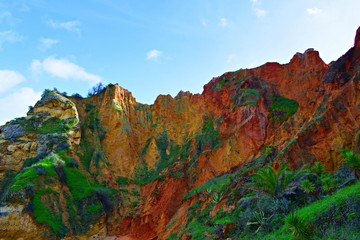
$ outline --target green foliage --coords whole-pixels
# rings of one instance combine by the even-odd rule
[[[177,234],[175,233],[171,233],[168,238],[165,239],[168,240],[178,240],[179,239]]]
[[[278,198],[282,197],[284,193],[291,191],[291,188],[294,180],[298,179],[306,173],[305,169],[301,169],[296,171],[292,171],[288,169],[286,165],[281,166],[277,172],[273,167],[262,168],[258,172],[254,173],[251,177],[253,181],[255,189],[259,190],[263,192],[271,197],[275,197]]]
[[[129,179],[128,178],[119,176],[116,180],[118,184],[122,185],[126,185],[129,184]]]
[[[183,177],[183,173],[180,171],[176,171],[178,172],[174,172],[172,175],[173,177],[178,179]]]
[[[350,169],[354,171],[359,171],[360,169],[360,155],[356,154],[355,153],[351,151],[346,149],[342,149],[341,152],[342,156],[345,161],[345,162]]]
[[[239,107],[247,105],[255,106],[259,99],[260,99],[260,95],[259,90],[250,88],[240,88],[236,90],[236,91],[232,96],[232,100],[235,107]]]
[[[52,117],[42,123],[40,128],[36,129],[39,132],[43,134],[63,133],[64,133],[70,130],[72,126],[76,123],[76,119],[72,118],[67,120],[62,120],[56,117]]]
[[[324,167],[320,161],[319,161],[315,162],[315,163],[312,169],[313,169],[314,172],[320,176],[320,175],[324,173]]]
[[[225,84],[228,80],[225,76],[222,76],[220,80],[217,81],[213,84],[212,89],[216,91],[221,91]]]
[[[184,139],[184,145],[180,146],[176,144],[173,140],[170,140],[168,136],[166,131],[162,131],[155,139],[155,140],[160,158],[155,165],[155,169],[149,169],[147,164],[143,159],[142,165],[136,169],[135,168],[134,181],[136,184],[143,185],[147,184],[156,180],[164,180],[165,176],[161,172],[173,165],[177,161],[186,161],[189,155],[189,151],[190,143],[188,140]],[[152,138],[150,138],[141,152],[144,157],[152,140]],[[174,172],[174,177],[180,177],[180,174]]]
[[[204,118],[204,124],[202,128],[202,132],[196,136],[197,147],[198,153],[200,153],[205,150],[210,149],[214,149],[220,145],[221,143],[220,139],[219,132],[215,127],[214,121],[214,117],[211,115],[205,115]]]
[[[23,170],[15,176],[14,180],[15,180],[11,187],[11,191],[12,190],[24,189],[24,188],[28,183],[33,182],[34,179],[38,178],[39,174],[35,168],[33,167],[29,168],[27,168]]]
[[[14,180],[14,179],[16,175],[13,171],[9,170],[5,170],[4,175],[5,176],[1,179],[0,186],[0,201],[2,201],[4,197],[8,194],[8,190],[11,185],[13,184]]]
[[[346,198],[343,202],[339,203],[332,203],[328,211],[321,213],[316,216],[316,220],[312,224],[316,226],[315,231],[315,235],[320,238],[333,239],[359,239],[360,233],[358,230],[360,226],[360,197],[354,197],[352,198]]]
[[[303,192],[309,193],[314,192],[315,188],[315,184],[313,183],[308,179],[305,179],[300,182],[300,187],[305,191]]]
[[[38,223],[48,225],[56,236],[60,237],[64,237],[68,230],[67,229],[63,224],[62,222],[61,211],[58,210],[60,209],[54,209],[47,207],[42,199],[44,196],[49,195],[54,199],[58,199],[58,193],[53,190],[49,188],[45,188],[47,189],[38,190],[35,195],[32,201],[33,203],[34,208],[33,213],[35,218]],[[53,208],[57,206],[52,206]],[[59,206],[59,204],[56,205]]]
[[[208,189],[209,189],[218,193],[220,193],[224,191],[228,188],[231,183],[232,176],[229,174],[224,174],[224,175],[217,177],[212,178],[210,179],[202,185],[198,187],[194,188],[190,191],[188,192],[184,198],[184,199],[188,199]]]
[[[297,211],[298,215],[310,222],[315,220],[317,215],[328,211],[332,209],[332,206],[336,205],[340,205],[346,200],[351,198],[355,198],[359,199],[360,197],[360,190],[359,192],[360,185],[360,181],[358,181],[353,185],[349,186],[339,190],[332,195],[325,198],[321,200],[315,202]]]
[[[263,229],[265,229],[270,228],[269,223],[270,225],[270,221],[273,216],[274,215],[269,216],[265,216],[265,215],[264,211],[258,211],[260,212],[255,211],[253,214],[256,221],[251,222],[247,222],[246,225],[255,225],[257,228],[255,232],[256,233]]]
[[[299,105],[295,100],[293,100],[283,97],[279,95],[274,94],[270,96],[271,98],[272,103],[269,108],[270,112],[269,116],[269,120],[272,122],[283,122],[287,120],[290,117],[297,112]]]
[[[336,186],[336,182],[337,180],[332,176],[328,174],[322,174],[320,177],[320,181],[322,186],[322,190],[326,193],[328,193],[334,190]]]
[[[312,235],[305,239],[345,239],[337,236],[347,236],[347,239],[359,239],[354,236],[359,236],[359,231],[358,231],[360,224],[359,220],[360,204],[360,181],[357,181],[354,185],[348,186],[339,190],[332,195],[312,203],[295,211],[293,214],[297,217],[296,221],[301,221],[303,225],[307,226],[307,232]],[[286,225],[273,232],[260,238],[261,239],[289,239],[293,236],[288,231],[288,229]],[[285,219],[291,219],[291,213]],[[347,234],[342,233],[346,228]]]
[[[75,201],[79,201],[84,198],[91,194],[95,189],[99,187],[99,185],[93,183],[81,172],[77,169],[73,168],[65,168],[65,171],[68,187],[69,185],[70,191]]]
[[[292,213],[285,218],[285,225],[290,232],[291,232],[295,239],[309,239],[310,233],[310,229],[309,225],[305,222],[305,220],[298,215],[292,212]]]

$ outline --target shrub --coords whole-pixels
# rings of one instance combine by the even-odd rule
[[[341,152],[343,158],[344,158],[346,165],[353,171],[354,171],[356,177],[359,178],[360,178],[360,155],[356,154],[355,153],[351,151],[346,149],[342,149]]]
[[[314,192],[315,188],[315,184],[313,184],[309,179],[305,179],[300,182],[300,186],[304,191],[305,193],[309,193]]]
[[[308,224],[304,221],[305,220],[298,215],[292,212],[290,215],[285,218],[285,225],[295,238],[296,239],[309,239],[310,235],[310,228]]]
[[[83,98],[82,95],[79,94],[79,93],[75,93],[71,95],[73,96],[71,97],[78,98],[82,99]]]
[[[320,161],[319,161],[315,162],[315,163],[312,169],[313,171],[314,172],[320,176],[320,175],[324,173],[324,167]]]
[[[108,218],[110,216],[112,211],[114,208],[114,202],[112,198],[111,194],[109,190],[104,188],[99,188],[95,190],[98,198],[102,204],[106,214],[107,214]]]
[[[1,180],[0,185],[0,201],[5,197],[9,188],[13,183],[16,175],[15,173],[9,170],[5,170],[5,172],[4,176]]]
[[[294,181],[305,175],[306,171],[302,169],[296,171],[292,171],[288,169],[286,165],[282,165],[280,169],[276,171],[273,167],[269,166],[270,167],[260,169],[258,172],[254,173],[251,177],[254,184],[255,189],[259,190],[272,197],[278,198],[282,197],[285,193],[289,193],[294,192],[292,188],[295,184]]]
[[[104,86],[100,81],[99,83],[91,88],[88,93],[88,97],[90,97],[94,95],[96,95],[100,93],[105,90],[106,86]]]

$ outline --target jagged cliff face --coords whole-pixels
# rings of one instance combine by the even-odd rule
[[[212,80],[205,86],[202,94],[180,93],[174,99],[170,96],[159,96],[153,105],[138,104],[131,93],[117,85],[111,85],[99,94],[86,99],[62,96],[55,92],[47,91],[26,118],[17,119],[0,128],[0,173],[2,193],[1,198],[6,204],[0,219],[6,225],[10,215],[18,228],[6,228],[0,235],[6,238],[28,236],[29,232],[19,227],[24,220],[32,233],[45,238],[77,235],[99,237],[107,235],[126,236],[132,239],[164,239],[174,232],[181,232],[186,239],[187,209],[196,199],[189,192],[215,177],[250,166],[249,172],[273,161],[286,161],[294,168],[317,161],[324,163],[328,171],[332,171],[340,165],[339,150],[345,147],[359,153],[360,139],[360,31],[358,29],[354,47],[338,60],[327,65],[321,59],[317,51],[310,49],[303,54],[297,53],[288,64],[267,63],[257,68],[226,73]],[[48,222],[38,211],[48,212],[57,218]],[[223,208],[234,209],[234,204],[222,201]],[[17,205],[28,211],[13,211]]]

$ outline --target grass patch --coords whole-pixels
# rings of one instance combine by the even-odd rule
[[[75,201],[78,201],[86,197],[92,193],[96,188],[101,187],[102,186],[93,183],[81,172],[78,169],[65,167],[65,171],[66,177],[68,186],[69,186],[71,193],[74,198]]]
[[[312,226],[316,228],[319,226],[314,226],[316,220],[323,215],[329,212],[334,212],[335,207],[344,205],[349,199],[360,201],[360,181],[358,181],[353,185],[349,186],[339,190],[332,195],[325,198],[317,201],[309,205],[299,209],[285,217],[285,221],[291,222],[292,215],[294,215],[301,220],[303,225]],[[271,233],[264,236],[263,239],[291,239],[292,235],[287,229],[285,225],[277,231]],[[326,223],[330,219],[324,219],[320,224]],[[352,229],[355,232],[351,232],[351,234],[355,234],[356,230]],[[313,237],[316,239],[316,236]]]
[[[45,205],[42,199],[43,196],[47,195],[51,195],[56,199],[58,199],[59,195],[57,192],[49,188],[48,188],[37,191],[32,201],[33,203],[34,208],[33,213],[35,218],[38,223],[48,225],[51,229],[51,230],[56,236],[61,237],[65,236],[65,235],[67,231],[66,227],[63,225],[61,216],[61,212],[57,212]]]

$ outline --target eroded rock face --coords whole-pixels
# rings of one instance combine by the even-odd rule
[[[9,122],[5,125],[0,127],[0,180],[14,182],[10,176],[18,172],[25,167],[26,160],[39,156],[45,157],[55,151],[68,148],[72,148],[79,144],[80,140],[79,119],[75,105],[68,99],[53,91],[46,91],[41,99],[35,106],[33,110],[29,111],[28,116],[24,118],[19,118]],[[25,212],[24,205],[20,206],[10,201],[0,208],[1,213],[0,218],[1,228],[0,239],[48,239],[43,235],[44,228],[37,225],[35,221]],[[0,197],[3,199],[8,199],[6,189],[2,189]],[[26,193],[20,191],[13,195],[17,198],[23,198]],[[2,182],[2,187],[7,186]]]
[[[259,159],[270,162],[285,159],[294,168],[320,160],[330,172],[340,165],[339,149],[350,148],[359,152],[360,120],[360,30],[358,30],[353,48],[336,61],[328,65],[322,61],[317,51],[309,49],[302,53],[296,53],[288,64],[268,63],[256,68],[225,73],[206,84],[201,95],[182,91],[174,98],[169,95],[160,95],[152,105],[138,104],[131,93],[117,85],[110,85],[100,93],[87,99],[73,98],[68,99],[56,93],[47,92],[25,119],[15,120],[0,128],[0,175],[6,170],[19,171],[25,159],[42,153],[56,150],[61,140],[70,146],[70,155],[80,163],[79,171],[88,179],[94,179],[108,188],[120,189],[113,216],[108,211],[106,222],[99,222],[95,232],[85,236],[104,236],[104,228],[108,234],[131,239],[163,239],[186,221],[187,208],[191,200],[184,198],[190,190],[212,178],[231,171]],[[64,198],[72,184],[62,182],[56,186],[62,205],[66,206]],[[97,195],[103,206],[110,204],[104,200],[106,194],[97,190],[80,200],[86,204]],[[53,141],[53,147],[46,146]],[[92,208],[99,207],[88,204]]]
[[[65,145],[67,144],[71,146],[79,144],[81,135],[78,127],[79,119],[75,105],[68,99],[53,91],[46,91],[42,98],[28,114],[27,118],[20,118],[9,122],[5,125],[0,127],[0,176],[3,176],[4,170],[19,171],[27,158],[34,157],[39,154],[53,151],[60,144]]]

